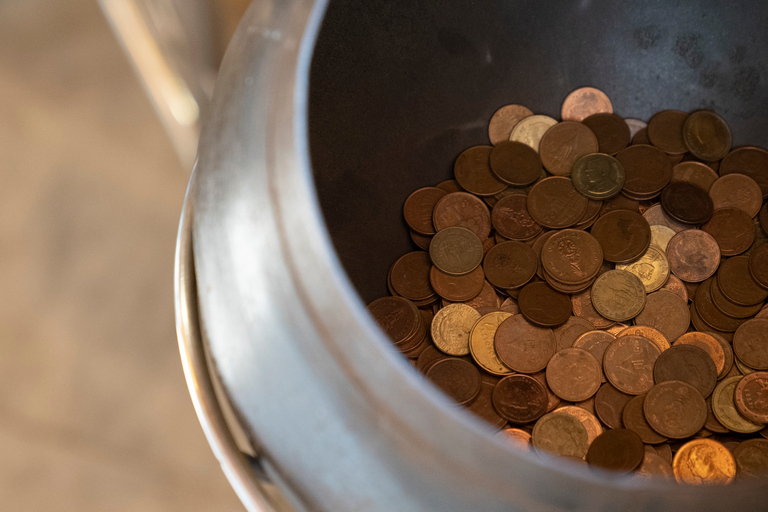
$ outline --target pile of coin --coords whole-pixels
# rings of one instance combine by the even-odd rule
[[[398,349],[433,383],[520,448],[566,457],[599,468],[693,484],[726,484],[736,479],[768,475],[768,215],[768,150],[749,146],[733,148],[728,124],[714,112],[664,110],[645,122],[618,116],[604,92],[588,87],[575,90],[563,101],[561,122],[518,105],[503,106],[491,117],[488,132],[491,144],[468,147],[455,159],[454,179],[414,191],[404,202],[404,217],[417,250],[401,256],[391,267],[387,281],[392,296],[374,300],[367,308]]]

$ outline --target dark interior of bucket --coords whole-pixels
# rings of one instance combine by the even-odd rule
[[[596,2],[587,0],[547,1],[423,2],[383,0],[331,0],[318,39],[311,69],[309,119],[311,156],[319,198],[332,239],[346,271],[365,302],[387,294],[386,272],[399,255],[415,249],[402,216],[403,201],[415,189],[452,178],[453,161],[462,150],[475,144],[488,144],[487,125],[492,113],[503,104],[518,103],[559,120],[560,105],[570,90],[587,85],[601,89],[610,97],[616,114],[645,120],[662,109],[713,109],[726,119],[732,129],[734,145],[768,145],[768,61],[767,4],[752,2]]]

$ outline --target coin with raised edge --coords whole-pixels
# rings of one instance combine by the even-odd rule
[[[538,152],[541,139],[550,128],[558,123],[555,119],[544,115],[533,115],[523,119],[514,126],[508,140],[525,143]]]
[[[651,245],[639,259],[629,264],[616,264],[616,270],[625,270],[639,277],[645,288],[646,293],[652,293],[661,288],[666,282],[669,276],[670,271],[667,259],[663,251],[656,247]]]
[[[611,156],[601,153],[592,153],[579,158],[573,165],[571,176],[574,185],[579,192],[591,199],[602,200],[611,198],[619,194],[624,185],[625,177],[624,169],[620,162]]]
[[[667,214],[679,221],[688,224],[700,224],[708,222],[712,217],[714,210],[714,204],[709,194],[697,185],[680,181],[671,183],[665,187],[661,195],[661,204]]]
[[[662,151],[650,145],[632,145],[617,153],[616,158],[623,166],[625,174],[624,192],[632,197],[637,196],[649,199],[658,195],[671,180],[673,167],[667,155]]]
[[[630,335],[617,338],[608,348],[604,355],[603,366],[605,374],[610,383],[620,391],[632,395],[640,395],[649,391],[653,386],[653,367],[661,352],[656,345],[646,338],[638,336]]]
[[[638,258],[646,252],[651,242],[651,232],[649,222],[640,214],[624,210],[614,210],[600,217],[591,228],[591,234],[599,241],[603,251],[604,259],[616,263],[628,263]]]
[[[533,112],[525,106],[516,104],[511,104],[500,107],[492,116],[489,123],[488,130],[489,140],[494,146],[504,141],[508,141],[512,130],[522,119],[533,115]]]
[[[581,121],[594,114],[601,113],[612,113],[613,109],[609,97],[602,91],[593,87],[581,87],[568,94],[561,107],[561,118],[565,121]]]
[[[740,480],[764,478],[768,475],[768,440],[764,439],[749,439],[740,443],[732,452],[736,465],[736,478]]]
[[[761,189],[764,198],[768,198],[768,151],[762,148],[745,146],[733,150],[727,155],[723,159],[720,164],[719,171],[720,175],[723,176],[734,173],[739,174],[743,174],[750,177],[757,182]]]
[[[699,391],[704,398],[710,396],[717,383],[718,373],[714,363],[709,355],[699,347],[691,345],[676,345],[661,354],[655,363],[653,372],[655,384],[674,380],[684,382],[691,385]]]
[[[603,428],[600,422],[594,414],[581,407],[574,405],[565,405],[557,408],[554,412],[570,415],[580,421],[587,431],[588,439],[588,443],[591,444],[597,436],[603,433]]]
[[[522,287],[535,276],[538,266],[538,259],[533,249],[522,242],[508,241],[497,244],[489,250],[483,261],[483,266],[486,278],[492,285],[502,289],[514,289]]]
[[[764,428],[763,424],[752,422],[740,414],[736,408],[734,400],[735,389],[737,385],[743,377],[741,376],[728,377],[720,381],[713,392],[711,401],[713,413],[719,422],[731,431],[739,433],[746,434],[757,432]]]
[[[433,223],[436,230],[440,231],[449,227],[464,227],[475,233],[480,240],[488,239],[491,229],[491,222],[490,213],[481,199],[467,192],[454,192],[446,195],[436,203],[433,212]]]
[[[551,329],[534,326],[521,315],[513,315],[502,322],[497,329],[494,346],[499,359],[508,367],[515,371],[523,373],[535,373],[543,370],[556,351],[556,339]]]
[[[587,320],[598,329],[606,329],[612,326],[615,322],[606,318],[599,314],[592,303],[591,296],[591,290],[587,288],[587,290],[571,296],[573,315],[583,318]]]
[[[549,361],[546,371],[547,381],[552,391],[562,399],[571,402],[577,402],[586,400],[595,394],[600,386],[602,378],[601,365],[591,353],[583,349],[570,347],[556,352]]]
[[[763,193],[760,187],[755,180],[748,176],[743,174],[729,174],[720,177],[712,186],[708,192],[712,199],[715,209],[730,207],[743,209],[752,219],[758,214],[762,206],[763,200]]]
[[[533,219],[528,210],[528,196],[519,193],[506,196],[497,201],[492,210],[491,217],[492,224],[498,233],[511,240],[527,241],[533,238],[542,232],[542,227]]]
[[[429,255],[433,264],[443,272],[453,275],[462,275],[470,273],[480,265],[483,259],[483,248],[482,243],[475,233],[463,227],[450,227],[441,230],[434,236],[430,244]]]
[[[595,395],[595,413],[603,423],[611,429],[623,428],[623,421],[622,416],[623,410],[626,405],[634,396],[618,391],[611,383],[605,382]]]
[[[436,204],[440,199],[446,195],[446,192],[438,188],[432,187],[426,187],[414,191],[406,200],[404,206],[404,215],[406,222],[412,230],[421,235],[430,236],[436,233],[432,219],[432,215]]]
[[[736,473],[736,465],[732,454],[722,443],[709,439],[698,439],[687,442],[679,448],[673,460],[673,469],[677,483],[692,485],[719,485],[730,484],[734,480]]]
[[[525,424],[536,420],[546,413],[548,399],[547,392],[544,384],[529,375],[510,375],[503,378],[497,383],[492,395],[493,404],[498,414],[514,424]]]
[[[518,298],[518,304],[521,314],[530,322],[541,327],[555,327],[564,324],[571,315],[572,309],[570,297],[553,289],[546,282],[534,282],[526,285],[521,291]]]
[[[598,467],[616,472],[627,473],[636,469],[642,463],[645,453],[643,442],[637,434],[627,429],[618,428],[606,431],[595,439],[589,447],[586,457],[587,463],[592,466]]]
[[[455,401],[461,405],[467,404],[473,401],[479,395],[481,388],[481,379],[479,371],[470,363],[465,360],[456,358],[447,358],[436,362],[427,370],[425,376],[430,380]]]
[[[484,370],[494,375],[503,376],[514,373],[497,356],[494,346],[494,338],[499,325],[505,320],[513,314],[501,311],[489,313],[479,318],[472,328],[469,340],[470,353],[477,364]]]
[[[685,224],[677,221],[671,217],[665,212],[660,204],[656,204],[647,209],[642,215],[648,221],[649,225],[658,225],[665,226],[676,233],[686,230],[691,229],[692,225]]]
[[[646,305],[640,314],[634,319],[637,326],[645,326],[653,328],[660,332],[669,341],[673,341],[685,334],[690,324],[690,314],[687,302],[678,295],[668,290],[660,290],[650,294],[646,298]]]
[[[755,423],[768,424],[768,372],[755,372],[746,376],[737,383],[734,392],[734,402],[737,410],[747,419]]]
[[[696,157],[704,161],[710,162],[719,160],[726,156],[730,150],[732,141],[730,129],[725,121],[712,111],[702,110],[693,113],[686,119],[682,131],[683,141],[687,149]]]
[[[454,164],[454,176],[459,185],[467,191],[479,196],[491,196],[504,190],[507,186],[507,184],[499,180],[492,171],[490,161],[491,154],[494,149],[494,146],[478,145],[469,148],[463,151],[457,158]]]
[[[646,450],[643,461],[634,473],[634,477],[654,481],[662,478],[669,481],[674,481],[674,473],[671,464],[662,457],[656,453]]]
[[[755,240],[756,231],[754,225],[753,219],[748,216],[744,211],[736,208],[723,208],[714,211],[710,220],[702,226],[702,230],[710,234],[717,242],[723,256],[732,256],[740,254],[750,248]]]
[[[723,348],[717,340],[710,334],[703,332],[692,331],[684,334],[674,341],[674,345],[692,345],[701,349],[709,355],[715,365],[718,375],[723,371],[725,363],[725,356]]]
[[[522,187],[532,184],[541,177],[543,170],[542,162],[537,152],[524,142],[506,141],[496,145],[490,155],[490,163],[491,169],[498,179],[510,185]]]
[[[755,370],[768,370],[768,319],[760,318],[748,320],[744,323],[735,331],[733,339],[733,349],[736,356],[739,360]]]
[[[706,422],[707,416],[707,407],[705,399],[695,387],[682,381],[670,380],[656,384],[648,392],[643,405],[644,413],[649,425],[658,433],[668,438],[681,439],[692,436],[702,428]]]
[[[630,128],[622,117],[613,113],[596,113],[581,121],[597,136],[599,147],[599,152],[610,155],[614,155],[624,148],[629,144],[631,137]]]
[[[558,176],[569,176],[576,161],[583,156],[599,151],[598,140],[592,131],[582,123],[565,121],[552,127],[545,133],[540,142],[539,151],[543,166],[552,174]]]
[[[439,310],[435,315],[432,321],[431,328],[432,339],[438,349],[449,355],[462,356],[469,354],[469,338],[470,332],[476,321],[480,318],[480,314],[472,307],[462,304],[451,304]]]
[[[708,192],[713,184],[719,177],[717,173],[709,166],[700,162],[694,161],[684,161],[675,165],[673,168],[671,183],[678,182],[685,182],[693,184]]]
[[[570,227],[577,223],[587,210],[589,203],[588,199],[576,190],[570,178],[559,176],[552,176],[544,179],[535,184],[529,193],[527,199],[527,208],[530,215],[539,225],[552,229],[561,229]]]
[[[634,318],[641,313],[646,303],[645,287],[638,277],[629,272],[621,270],[611,270],[598,277],[591,289],[591,301],[598,313],[608,319],[621,322]]]
[[[579,420],[571,415],[554,411],[543,416],[535,423],[531,436],[533,445],[537,450],[546,452],[553,455],[583,458],[586,454],[589,446],[587,430]]]
[[[690,282],[701,282],[712,276],[718,270],[721,255],[718,243],[711,235],[701,230],[690,229],[678,233],[669,242],[666,253],[671,272],[683,281]]]
[[[689,116],[686,112],[675,110],[663,110],[652,116],[648,123],[647,132],[650,142],[656,147],[669,154],[681,154],[686,152],[687,148],[683,140],[683,126]]]
[[[668,438],[656,432],[647,422],[643,408],[645,395],[640,395],[632,398],[625,406],[622,413],[622,420],[625,428],[637,434],[645,444],[657,444],[665,442]]]
[[[507,421],[499,415],[493,407],[492,398],[492,394],[496,384],[497,379],[487,376],[481,376],[481,385],[479,393],[475,399],[468,405],[468,410],[487,423],[493,428],[500,429],[506,425]]]

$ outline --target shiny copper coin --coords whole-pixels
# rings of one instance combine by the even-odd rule
[[[613,113],[612,105],[609,99],[603,91],[592,87],[582,87],[571,92],[565,99],[561,108],[561,118],[565,121],[581,121],[590,116],[597,113]]]
[[[768,290],[759,285],[754,279],[750,270],[750,258],[745,256],[738,256],[729,259],[723,262],[717,272],[717,283],[720,290],[727,299],[739,305],[748,306],[761,303],[768,298]]]
[[[674,342],[674,346],[691,345],[699,348],[709,355],[714,364],[718,375],[723,371],[725,363],[725,354],[723,349],[719,342],[709,333],[692,331],[681,336]]]
[[[768,319],[760,318],[748,320],[739,327],[734,334],[733,343],[733,349],[736,356],[739,360],[748,366],[756,370],[768,370]]]
[[[435,235],[436,231],[433,224],[432,217],[435,205],[440,199],[446,195],[446,192],[438,188],[432,187],[425,187],[415,191],[406,199],[404,207],[404,215],[406,222],[412,230],[419,234],[428,236]]]
[[[612,270],[600,275],[591,288],[591,300],[597,312],[606,318],[616,321],[624,321],[632,319],[642,312],[646,302],[646,296],[644,286],[638,277],[626,271],[618,270]]]
[[[542,163],[538,153],[528,145],[521,142],[505,141],[496,145],[490,155],[490,167],[497,178],[503,182],[513,186],[522,187],[532,184],[541,177],[543,170]]]
[[[676,439],[683,439],[694,435],[704,426],[707,416],[707,406],[704,398],[696,388],[684,382],[671,380],[656,384],[645,397],[644,406],[645,416],[650,426],[657,432],[666,437]]]
[[[732,452],[736,465],[736,477],[740,480],[764,478],[768,475],[768,440],[764,439],[750,439],[741,443]]]
[[[635,325],[633,326],[627,326],[615,334],[616,338],[627,336],[638,336],[646,338],[654,344],[662,353],[671,347],[667,338],[659,331],[651,327],[640,325]]]
[[[518,298],[518,305],[522,315],[533,324],[542,327],[553,327],[564,324],[572,314],[570,298],[566,295],[553,290],[550,286],[542,282],[535,282],[527,285],[522,289]]]
[[[471,230],[461,227],[448,227],[439,231],[433,238],[430,244],[429,256],[433,264],[443,272],[453,275],[462,275],[470,273],[478,267],[483,259],[483,250],[482,243]]]
[[[756,147],[742,147],[733,150],[722,159],[719,169],[720,177],[734,173],[747,175],[757,182],[761,189],[764,198],[768,198],[768,153],[765,149]]]
[[[525,424],[536,420],[545,414],[547,405],[547,392],[544,385],[532,377],[525,375],[510,375],[500,380],[494,389],[492,395],[493,405],[499,415],[514,424]]]
[[[666,437],[661,435],[651,428],[646,419],[643,408],[645,395],[642,395],[634,397],[626,404],[622,413],[622,421],[625,428],[637,434],[644,443],[649,444],[658,444],[667,441]]]
[[[556,351],[556,339],[551,329],[538,327],[531,324],[521,315],[514,315],[502,322],[496,332],[494,345],[499,359],[508,367],[515,371],[523,373],[533,373],[543,370]]]
[[[734,392],[734,403],[739,413],[749,420],[755,423],[768,424],[768,372],[755,372],[746,376],[737,383]]]
[[[751,276],[756,283],[764,289],[768,289],[768,244],[765,244],[752,251],[749,257],[748,268]]]
[[[476,398],[469,405],[468,410],[481,419],[485,421],[493,428],[500,429],[507,423],[506,419],[501,417],[496,411],[493,405],[492,396],[496,384],[493,378],[487,377],[481,377],[481,384],[480,391]]]
[[[725,315],[730,317],[739,319],[752,317],[759,312],[763,305],[761,302],[752,306],[744,306],[736,304],[723,295],[718,285],[717,279],[713,279],[710,284],[710,293],[712,302],[717,309]]]
[[[415,334],[421,321],[419,311],[414,304],[410,301],[401,297],[382,297],[371,302],[367,307],[367,309],[379,326],[390,339],[396,344],[402,343]]]
[[[523,119],[533,115],[533,112],[525,106],[514,104],[510,104],[500,108],[492,115],[488,128],[488,134],[491,143],[495,146],[502,142],[508,141],[512,129]]]
[[[589,437],[584,425],[575,417],[564,413],[552,412],[541,417],[535,424],[531,434],[533,446],[540,452],[546,452],[553,455],[564,457],[583,458],[587,452],[589,441]]]
[[[702,320],[712,327],[706,330],[713,330],[727,332],[733,332],[745,321],[742,319],[733,318],[723,314],[713,303],[711,293],[711,285],[714,278],[712,278],[703,283],[697,290],[693,303],[695,309]],[[692,313],[692,321],[695,319]]]
[[[600,243],[602,247],[604,258],[609,261],[619,263],[629,262],[641,256],[649,247],[651,240],[651,231],[648,222],[639,214],[624,210],[617,210],[606,214],[599,218],[592,227],[590,232]]]
[[[689,116],[685,112],[674,110],[665,110],[657,113],[649,120],[647,129],[648,137],[652,144],[666,153],[675,154],[680,154],[684,153],[688,150],[683,140],[683,126]]]
[[[612,429],[616,429],[623,428],[623,421],[622,416],[624,407],[634,396],[622,392],[618,390],[609,383],[604,383],[595,395],[595,411],[600,420],[607,426]]]
[[[547,381],[552,391],[562,399],[571,402],[583,401],[594,395],[600,387],[602,375],[600,364],[590,352],[577,348],[565,348],[554,354],[548,363],[546,371]]]
[[[712,276],[717,271],[720,261],[720,250],[717,241],[709,234],[703,231],[691,229],[680,232],[671,239],[667,248],[667,255],[671,272],[683,281],[690,282],[701,282]]]
[[[633,471],[640,465],[643,460],[645,453],[643,442],[637,434],[629,430],[619,428],[606,431],[595,439],[590,446],[585,459],[589,465],[617,472],[626,473]]]
[[[616,155],[616,159],[622,164],[626,176],[623,191],[632,196],[637,195],[647,198],[655,197],[671,180],[673,166],[664,152],[652,146],[646,145],[634,145],[624,149]]]
[[[500,192],[507,187],[506,183],[499,180],[491,170],[490,158],[493,146],[478,145],[469,148],[465,150],[459,155],[454,163],[454,175],[456,180],[462,188],[478,196],[491,196]]]
[[[553,330],[556,338],[558,350],[571,347],[578,338],[585,333],[596,330],[595,327],[588,321],[582,318],[575,316],[570,316],[566,322],[560,326]],[[602,361],[601,357],[598,361]]]
[[[490,213],[482,200],[471,194],[464,192],[454,192],[446,195],[436,203],[433,213],[433,221],[435,229],[439,231],[449,227],[464,227],[475,233],[481,241],[489,237],[491,229]]]
[[[553,126],[557,124],[556,120],[550,117],[543,115],[534,115],[523,119],[513,128],[510,134],[509,140],[524,143],[528,145],[537,152],[539,151],[540,142],[544,134]]]
[[[598,140],[594,133],[585,125],[578,122],[564,121],[550,128],[542,137],[539,148],[542,163],[549,172],[557,176],[569,176],[575,162],[584,155],[599,152]]]
[[[623,167],[620,162],[611,156],[601,153],[591,153],[580,158],[573,164],[571,177],[574,185],[579,192],[591,199],[599,200],[608,199],[617,195],[623,188],[626,176]]]
[[[425,376],[443,391],[452,399],[461,405],[470,403],[477,397],[481,389],[481,379],[479,371],[470,363],[462,359],[454,358],[448,358],[435,362],[427,371]]]
[[[701,110],[693,113],[685,121],[682,131],[683,142],[687,149],[696,157],[704,161],[717,161],[726,156],[730,150],[732,141],[730,129],[725,121],[712,111]]]
[[[676,345],[663,352],[657,360],[654,366],[654,380],[656,384],[672,380],[681,381],[693,386],[706,398],[712,393],[717,383],[718,372],[712,359],[707,352],[694,345]]]
[[[629,144],[630,140],[630,128],[622,117],[613,113],[596,113],[582,120],[583,124],[590,128],[597,138],[599,146],[599,152],[610,155],[615,155]]]
[[[457,276],[444,273],[437,268],[433,266],[429,273],[429,281],[436,293],[446,300],[457,302],[462,302],[470,300],[479,294],[483,289],[485,282],[485,277],[482,267],[478,266],[475,270],[465,275]]]
[[[637,336],[625,336],[616,339],[606,350],[603,363],[606,376],[611,384],[624,393],[638,395],[648,392],[653,385],[653,367],[661,352],[649,339]]]
[[[599,271],[603,261],[603,252],[600,243],[590,234],[579,230],[567,229],[549,236],[541,248],[541,258],[542,266],[550,276],[559,281],[570,284],[581,284],[594,277]]]
[[[680,222],[674,219],[666,213],[660,204],[656,204],[647,209],[642,214],[644,218],[648,221],[649,225],[660,225],[668,228],[677,233],[686,230],[691,229],[692,226]]]
[[[538,267],[538,259],[533,249],[524,243],[511,241],[507,241],[498,244],[489,250],[483,261],[483,267],[487,280],[493,285],[502,289],[509,289],[520,288],[531,280],[534,276]]]
[[[716,209],[729,207],[741,209],[751,218],[755,217],[759,212],[762,206],[763,200],[763,193],[759,185],[751,177],[741,174],[728,174],[718,179],[710,188],[709,193]]]
[[[594,308],[591,298],[591,290],[588,289],[583,292],[571,296],[573,315],[586,319],[598,329],[604,329],[612,326],[615,322],[604,317]]]
[[[661,195],[661,203],[666,213],[676,220],[688,224],[699,224],[704,223],[710,220],[714,211],[714,205],[711,198],[704,189],[692,184],[685,182],[673,182],[666,186]]]
[[[712,217],[701,229],[711,235],[718,243],[722,256],[732,256],[740,254],[746,251],[753,243],[755,239],[755,233],[754,224],[752,218],[742,210],[735,208],[722,208],[714,211]]]
[[[660,290],[650,294],[646,298],[646,304],[643,310],[635,319],[636,325],[652,327],[662,333],[667,340],[674,341],[686,332],[690,324],[690,315],[687,302],[671,291]]]
[[[697,439],[686,443],[676,452],[673,462],[673,468],[676,480],[681,484],[696,485],[719,485],[730,484],[734,479],[736,472],[735,460],[726,447],[722,444],[710,439]]]
[[[531,239],[542,232],[542,226],[537,223],[532,217],[528,210],[528,196],[521,194],[515,194],[504,197],[495,204],[491,215],[492,223],[498,233],[509,239],[522,241]]]
[[[686,182],[698,186],[708,192],[712,185],[719,177],[717,173],[710,167],[700,162],[692,161],[684,161],[674,165],[671,182]]]
[[[588,199],[578,192],[569,178],[556,176],[543,179],[534,185],[528,195],[527,202],[527,209],[533,219],[542,226],[552,229],[561,229],[569,227],[575,224],[582,218],[588,207]]]
[[[423,300],[432,296],[435,292],[431,286],[429,277],[430,269],[432,265],[429,253],[422,251],[417,251],[406,254],[398,259],[392,267],[391,276],[392,287],[398,295],[413,301]]]

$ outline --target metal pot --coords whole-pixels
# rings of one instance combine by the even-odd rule
[[[177,323],[187,379],[202,425],[237,492],[251,510],[271,509],[397,511],[619,510],[650,511],[764,509],[765,492],[757,485],[740,484],[721,488],[690,488],[612,476],[570,463],[512,450],[481,423],[454,405],[400,357],[365,311],[365,302],[385,293],[386,267],[410,246],[401,219],[401,203],[410,190],[450,178],[452,161],[462,148],[485,141],[487,121],[496,108],[512,101],[556,117],[562,98],[573,88],[589,84],[603,89],[623,116],[642,118],[664,108],[714,108],[730,121],[736,141],[766,143],[768,94],[759,81],[767,76],[765,6],[716,2],[489,2],[469,5],[378,0],[327,2],[323,0],[256,1],[247,13],[227,53],[199,145],[198,160],[182,218],[177,255]],[[239,454],[223,421],[207,371],[204,348],[209,351],[218,378],[259,455],[251,460]]]

